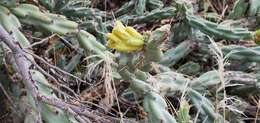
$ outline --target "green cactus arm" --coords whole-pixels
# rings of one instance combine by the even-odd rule
[[[248,94],[253,94],[251,95],[255,94],[259,94],[260,92],[259,87],[260,89],[260,85],[258,82],[257,85],[254,85],[240,86],[232,88],[232,90],[230,90],[230,94],[235,95],[237,95],[243,97],[248,96]]]
[[[107,15],[105,12],[98,9],[82,7],[74,8],[67,8],[69,7],[62,9],[61,12],[64,15],[66,15],[66,17],[80,17],[86,19],[81,25],[81,27],[85,27],[83,29],[85,28],[85,30],[92,30],[90,31],[94,33],[98,36],[96,36],[99,41],[103,43],[101,44],[105,44],[106,40],[106,36],[104,35],[108,32],[107,30],[107,26],[102,20],[106,19],[110,19],[111,16],[107,16]],[[91,24],[89,25],[89,20]],[[88,25],[86,25],[87,23]]]
[[[11,13],[12,12],[18,17],[21,22],[32,25],[41,27],[42,28],[50,32],[56,33],[61,35],[72,34],[76,34],[76,38],[77,37],[79,42],[83,48],[87,49],[96,53],[100,55],[104,55],[104,52],[106,48],[103,44],[99,43],[94,36],[89,33],[82,30],[78,30],[78,25],[76,22],[67,20],[65,16],[54,14],[49,13],[45,12],[41,12],[38,7],[35,6],[30,4],[22,4],[17,7],[11,9]],[[30,11],[33,10],[35,11]]]
[[[10,33],[13,29],[16,29],[21,27],[21,25],[19,21],[14,15],[10,13],[9,9],[5,8],[7,7],[1,6],[0,7],[0,13],[1,11],[0,16],[1,14],[0,18],[1,16],[0,20],[2,21],[0,21],[2,26],[6,29],[6,31]]]
[[[150,92],[146,94],[143,101],[144,110],[148,113],[148,122],[151,123],[160,123],[158,122],[165,123],[177,123],[175,119],[173,117],[166,109],[167,109],[167,105],[163,98],[158,94],[154,92]]]
[[[82,49],[80,50],[78,50],[80,51],[75,54],[77,55],[75,55],[70,59],[69,63],[65,66],[64,65],[64,70],[68,72],[69,72],[73,71],[76,67],[81,61],[80,59],[83,57],[83,53]]]
[[[129,10],[132,10],[133,9],[135,5],[135,1],[133,0],[129,0],[131,1],[127,2],[120,7],[117,11],[116,10],[114,14],[116,18],[117,17],[118,17],[125,14],[129,12]]]
[[[217,71],[213,71],[215,70],[211,71],[210,71],[203,74],[199,77],[193,80],[191,83],[192,88],[200,89],[204,89],[204,88],[212,85],[216,85],[220,83],[219,77]]]
[[[226,26],[219,24],[208,21],[204,19],[190,14],[186,14],[186,17],[191,27],[198,29],[202,32],[208,35],[213,36],[217,38],[220,38],[230,40],[248,40],[253,39],[253,33],[245,28],[226,27]]]
[[[202,115],[202,119],[204,119],[207,117],[209,118],[208,121],[214,122],[215,119],[220,118],[221,120],[221,116],[219,114],[215,113],[213,105],[207,98],[203,96],[198,92],[197,91],[192,89],[193,87],[191,88],[187,87],[187,83],[191,83],[192,81],[185,77],[181,74],[172,72],[166,72],[158,75],[157,74],[159,80],[158,84],[159,84],[161,94],[164,95],[173,95],[175,91],[176,92],[179,91],[184,92],[182,91],[187,91],[187,99],[190,99],[193,104]]]
[[[109,18],[109,16],[107,16],[105,12],[98,9],[90,8],[82,7],[78,7],[80,8],[66,8],[62,9],[61,13],[64,15],[66,15],[68,17],[83,17],[87,19],[93,19],[91,18],[95,17],[99,16],[103,18],[107,17]]]
[[[181,42],[187,38],[189,36],[190,32],[191,32],[189,23],[185,20],[182,21],[178,23],[173,24],[171,27],[170,32],[171,30],[170,34],[169,41],[168,45],[173,46],[171,45],[179,43]]]
[[[132,15],[122,16],[119,18],[122,22],[126,23],[127,21],[129,25],[144,23],[152,22],[160,20],[174,17],[176,13],[175,14],[176,9],[172,7],[165,7],[167,8],[157,9],[156,9],[148,13],[146,13],[142,16],[141,16]]]
[[[186,89],[186,85],[192,81],[190,79],[186,77],[182,74],[171,71],[166,71],[168,72],[159,73],[161,74],[156,75],[156,78],[158,78],[158,84],[161,96],[162,95],[171,95],[177,92],[178,91],[184,91]]]
[[[256,46],[258,47],[247,47],[235,45],[228,45],[230,46],[226,46],[222,47],[222,51],[226,56],[227,54],[227,58],[231,60],[237,60],[251,62],[260,62],[260,58],[259,57],[260,53],[259,50],[260,52],[260,47]]]
[[[41,113],[44,121],[48,123],[54,123],[52,122],[59,123],[70,123],[69,117],[71,117],[72,116],[67,117],[66,113],[65,113],[61,110],[50,105],[46,104],[42,103],[44,104],[41,104],[42,109]],[[31,70],[30,73],[31,71],[32,80],[36,82],[36,85],[39,91],[42,95],[51,97],[56,98],[57,98],[55,94],[53,94],[53,90],[47,87],[46,85],[49,85],[49,83],[45,77],[40,72],[35,70]],[[32,104],[34,104],[33,102]]]
[[[106,45],[104,44],[106,44],[107,38],[105,34],[109,33],[108,32],[107,27],[103,21],[101,17],[96,17],[96,21],[98,24],[96,28],[95,27],[96,37],[102,44]]]
[[[135,11],[136,15],[140,15],[139,16],[144,14],[146,9],[146,4],[147,0],[138,0],[135,6]]]
[[[150,10],[159,9],[163,8],[164,5],[162,1],[160,0],[147,0],[147,8],[152,9]]]
[[[215,122],[216,123],[221,123],[225,122],[221,115],[215,112],[214,108],[213,103],[204,96],[198,92],[192,89],[190,89],[188,93],[188,96],[191,100],[194,106],[195,106],[202,116],[201,116],[203,121],[206,122],[211,123]]]
[[[248,12],[249,16],[255,16],[255,15],[259,16],[260,12],[260,2],[257,0],[250,0],[250,4],[249,11]]]
[[[150,123],[164,122],[167,123],[176,123],[176,121],[174,117],[167,111],[167,105],[163,98],[158,94],[156,93],[156,89],[149,84],[148,82],[141,80],[137,79],[134,73],[131,73],[124,67],[123,71],[122,68],[119,73],[123,79],[130,82],[130,88],[135,92],[143,96],[143,106],[145,110],[148,114],[148,119]],[[142,76],[147,76],[141,72],[135,74],[140,74],[142,74]],[[143,78],[148,78],[146,77],[140,77]]]
[[[18,3],[17,4],[18,0],[1,0],[0,2],[0,6],[1,5],[9,7],[15,7]]]
[[[220,79],[217,71],[213,70],[211,71],[209,71],[203,74],[199,77],[194,79],[190,82],[190,86],[198,91],[201,91],[206,89],[204,88],[209,88],[214,86],[220,84]],[[242,85],[255,85],[257,83],[257,79],[251,74],[246,73],[238,71],[227,71],[224,73],[224,77],[225,81],[229,81],[230,83]]]
[[[152,32],[148,39],[144,49],[144,63],[141,69],[144,71],[149,71],[151,68],[151,66],[150,66],[152,62],[160,62],[163,56],[163,54],[161,50],[161,45],[162,45],[164,40],[168,37],[168,34],[170,29],[170,25],[165,25],[161,27]]]
[[[66,17],[59,15],[47,13],[44,13],[39,10],[38,7],[34,6],[30,4],[22,4],[17,7],[11,9],[11,12],[15,14],[19,19],[21,22],[32,25],[38,26],[51,32],[57,33],[63,35],[70,33],[73,33],[77,31],[78,24],[72,21],[66,20]],[[33,10],[35,11],[32,11]]]
[[[78,32],[77,37],[79,42],[84,49],[87,50],[94,52],[97,54],[102,55],[104,55],[105,50],[106,52],[106,47],[100,43],[98,41],[97,43],[96,37],[89,33],[85,31],[81,30],[82,31]]]
[[[54,11],[59,11],[63,10],[64,7],[65,9],[66,5],[67,7],[70,2],[70,0],[58,0],[55,2]]]
[[[189,103],[184,99],[182,99],[180,103],[180,107],[177,113],[177,119],[178,123],[189,123],[190,121],[190,115],[189,114],[191,105],[190,107]]]
[[[217,71],[210,71],[204,74],[197,78],[195,78],[191,80],[184,76],[184,75],[170,71],[166,72],[164,72],[155,76],[158,80],[157,82],[159,86],[160,94],[163,95],[171,96],[180,91],[183,92],[187,92],[187,99],[190,99],[191,101],[197,109],[201,114],[201,119],[203,120],[207,118],[208,116],[207,122],[212,122],[216,121],[216,122],[220,123],[224,120],[223,119],[220,114],[216,113],[214,110],[213,104],[210,100],[203,96],[202,95],[201,93],[208,89],[206,88],[213,87],[221,83]],[[239,86],[236,88],[241,88],[245,85],[248,85],[244,87],[249,87],[254,88],[255,91],[257,87],[257,81],[256,77],[251,74],[241,72],[237,71],[226,71],[224,75],[225,75],[225,80],[229,80],[232,84],[238,84],[243,86]],[[257,92],[252,90],[251,92]]]
[[[192,51],[193,51],[194,47],[195,44],[193,42],[189,41],[185,41],[181,43],[180,43],[177,47],[170,49],[164,53],[164,56],[160,62],[160,64],[167,66],[171,66],[177,63],[180,59],[185,57],[186,56]]]
[[[200,70],[201,69],[199,64],[191,61],[190,61],[186,63],[181,66],[177,69],[177,72],[188,75],[196,75]]]
[[[248,3],[244,0],[237,0],[235,3],[235,4],[232,11],[230,13],[228,17],[231,19],[236,19],[240,18],[244,16],[246,11],[248,7]]]
[[[135,79],[132,79],[131,84],[131,86],[130,86],[132,90],[140,94],[144,94],[143,105],[143,106],[145,110],[148,114],[148,119],[150,123],[156,123],[160,121],[160,122],[169,123],[176,123],[176,121],[174,117],[166,110],[167,108],[166,102],[164,100],[160,95],[156,93],[154,89],[150,85],[143,81]]]
[[[160,48],[163,43],[163,41],[167,38],[169,34],[168,34],[170,29],[170,25],[165,25],[161,27],[152,32],[146,44],[145,51],[144,56],[145,54],[145,60],[148,61],[155,62],[159,62],[161,60],[162,56],[162,52]]]
[[[15,39],[15,41],[18,41],[21,46],[23,47],[27,47],[31,44],[30,43],[27,39],[19,29],[21,26],[20,22],[17,17],[12,14],[6,7],[2,6],[0,6],[0,24],[4,27],[7,32],[12,33],[12,35]],[[28,57],[30,57],[29,55]]]
[[[48,9],[48,10],[53,11],[55,7],[55,0],[39,0],[39,4],[40,3]]]
[[[35,113],[33,113],[37,115],[33,116],[29,114],[27,116],[26,121],[30,122],[32,119],[33,118],[37,118],[36,122],[43,122],[41,121],[37,121],[42,119],[38,117],[41,116],[44,118],[46,118],[46,121],[48,121],[52,119],[48,119],[51,112],[45,114],[43,114],[47,112],[40,112],[45,110],[39,110],[45,107],[42,105],[47,105],[45,104],[39,103],[39,101],[37,97],[40,96],[37,94],[41,94],[51,96],[48,94],[52,94],[52,90],[46,87],[40,87],[39,84],[41,84],[40,82],[47,84],[47,80],[45,78],[41,73],[37,71],[31,70],[33,72],[30,72],[30,68],[29,68],[31,64],[27,59],[26,57],[30,58],[26,55],[22,54],[23,53],[22,49],[19,46],[15,45],[21,43],[12,41],[14,40],[8,32],[1,26],[0,25],[1,34],[1,38],[4,42],[9,48],[9,52],[11,48],[11,51],[16,55],[13,55],[15,60],[14,61],[15,66],[17,66],[13,68],[22,75],[23,79],[22,79],[28,90],[28,95],[24,102],[26,102],[30,103]],[[62,121],[60,122],[65,122],[66,118],[62,112],[62,110],[60,114],[61,116],[63,115]],[[55,114],[55,112],[53,112],[51,113]],[[36,86],[38,87],[36,90]],[[25,107],[21,107],[19,108],[23,108]],[[29,83],[32,82],[33,80],[33,83]],[[57,123],[59,120],[58,118]],[[33,58],[31,59],[32,61],[33,59]],[[40,115],[37,114],[40,113]],[[38,90],[39,88],[39,92]]]

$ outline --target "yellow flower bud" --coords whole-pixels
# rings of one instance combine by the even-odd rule
[[[126,30],[131,36],[138,38],[143,39],[143,36],[139,33],[132,27],[126,27],[125,31]]]
[[[126,52],[130,52],[140,50],[142,49],[144,44],[144,40],[143,36],[139,33],[132,27],[125,27],[120,21],[116,21],[115,24],[114,29],[113,27],[112,33],[108,33],[107,35],[108,41],[107,46],[110,48],[116,49],[117,51]]]

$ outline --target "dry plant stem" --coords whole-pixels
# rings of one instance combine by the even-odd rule
[[[80,48],[74,46],[67,40],[61,36],[60,35],[56,35],[61,39],[61,41],[64,45],[77,52],[78,53],[83,54],[80,50]]]
[[[213,46],[213,49],[212,50],[216,56],[216,59],[218,63],[218,74],[221,82],[221,86],[218,90],[217,88],[216,97],[216,101],[217,99],[218,93],[222,88],[223,90],[223,100],[225,100],[227,99],[225,87],[225,78],[224,80],[225,72],[224,68],[225,64],[225,60],[224,56],[222,52],[217,45],[213,39],[208,36],[208,37],[210,41]],[[225,112],[226,112],[225,110],[226,106],[226,102],[224,101],[224,103],[222,107],[223,107],[223,117],[225,120],[225,114],[226,116]],[[217,106],[216,110],[218,111],[218,103]]]
[[[75,100],[78,101],[81,103],[88,104],[88,105],[92,105],[104,111],[107,110],[105,108],[99,105],[89,101]],[[112,116],[117,116],[115,115],[114,114],[110,112],[105,112],[111,115]],[[115,112],[116,112],[116,110],[112,108],[110,109]]]
[[[91,121],[90,120],[86,118],[85,120],[80,116],[74,112],[74,111],[69,108],[68,107],[67,111],[75,116],[75,117],[79,122],[83,123],[87,122],[85,123],[91,123]]]
[[[257,110],[255,118],[254,123],[257,123],[258,120],[260,120],[258,117],[259,112],[260,108],[260,100],[258,100],[257,106]]]
[[[66,75],[70,76],[83,83],[85,83],[90,85],[92,84],[88,83],[85,81],[76,76],[61,69],[56,66],[53,65],[49,63],[39,56],[35,54],[31,53],[28,51],[24,50],[25,52],[31,55],[35,58],[41,61],[45,64],[54,69]]]
[[[221,14],[221,16],[218,21],[218,23],[223,19],[228,7],[228,5],[226,5]]]
[[[32,95],[33,98],[37,107],[38,107],[40,101],[41,102],[46,103],[50,105],[52,105],[58,108],[62,109],[66,111],[72,115],[80,121],[83,121],[81,122],[85,123],[88,121],[82,119],[78,114],[83,115],[92,119],[96,121],[100,121],[109,122],[108,120],[104,119],[103,120],[100,116],[93,114],[95,113],[89,112],[86,108],[82,107],[78,107],[73,105],[70,105],[66,103],[61,100],[45,96],[44,96],[39,93],[37,87],[36,89],[35,81],[32,80],[30,72],[30,65],[31,65],[30,61],[28,61],[25,55],[25,54],[19,45],[14,43],[14,38],[12,38],[10,34],[6,32],[6,31],[0,24],[0,40],[2,41],[10,48],[14,55],[15,61],[18,67],[19,73],[21,74],[23,82]],[[38,116],[36,123],[42,123],[42,120],[40,115],[40,111],[39,109],[37,110]]]
[[[39,107],[39,103],[37,99],[37,97],[39,94],[39,93],[35,85],[35,83],[32,79],[29,70],[30,72],[30,62],[26,62],[27,60],[22,50],[19,45],[14,43],[15,41],[13,37],[1,26],[0,27],[0,37],[1,41],[2,41],[10,48],[14,55],[15,61],[18,67],[18,72],[21,74],[22,78],[23,81],[27,88],[31,93],[34,100],[35,104],[37,108],[37,119],[36,123],[42,123],[42,121]]]
[[[62,87],[66,89],[71,93],[72,93],[75,98],[79,99],[78,93],[77,95],[72,89],[71,89],[65,85],[62,84],[58,82],[58,80],[48,73],[36,63],[36,62],[29,59],[27,60],[30,60],[33,65],[44,75],[45,75],[55,82],[55,84],[56,84],[60,87]],[[56,90],[56,91],[65,95],[69,95],[64,93],[66,92],[62,92],[62,91],[57,89],[53,87],[50,87],[54,90]]]
[[[103,118],[97,115],[96,116],[94,112],[91,112],[87,110],[87,109],[83,107],[79,107],[74,105],[68,104],[59,99],[52,98],[45,96],[42,95],[38,97],[38,99],[48,104],[52,105],[66,111],[68,111],[70,108],[73,112],[78,113],[76,115],[80,115],[88,117],[92,119],[96,122],[105,122],[109,123],[109,120]],[[75,115],[73,116],[77,117]]]
[[[7,99],[11,105],[11,109],[14,111],[15,111],[15,107],[14,103],[12,99],[7,92],[1,82],[0,83],[0,88],[3,92]]]
[[[46,38],[45,38],[38,42],[36,42],[25,48],[28,49],[26,48],[31,48],[37,45],[41,44],[45,42],[47,42],[53,37],[57,35],[55,34],[54,34],[50,36]]]

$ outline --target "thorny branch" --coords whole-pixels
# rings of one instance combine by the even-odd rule
[[[89,111],[84,107],[78,107],[74,105],[71,105],[66,103],[61,100],[50,97],[45,96],[40,94],[35,83],[32,78],[30,72],[30,67],[32,64],[25,56],[29,54],[26,54],[19,45],[19,44],[14,43],[16,42],[14,38],[0,25],[0,41],[3,41],[10,49],[14,55],[15,63],[17,64],[18,70],[22,77],[22,79],[25,85],[32,95],[33,98],[37,107],[38,107],[38,106],[40,102],[46,103],[48,104],[64,110],[71,114],[78,120],[81,122],[85,123],[89,123],[91,121],[87,118],[90,118],[95,121],[98,122],[109,122],[109,120],[105,119],[103,119],[99,116]],[[37,123],[42,123],[42,121],[40,113],[41,110],[38,108],[37,111],[38,114]],[[86,118],[82,118],[82,116],[88,117]]]
[[[27,62],[26,57],[25,57],[23,52],[19,45],[14,43],[15,41],[13,37],[1,26],[0,27],[0,37],[1,41],[3,41],[11,50],[13,52],[15,61],[18,67],[18,72],[21,74],[22,78],[23,81],[26,86],[31,93],[33,98],[34,98],[35,104],[38,109],[37,110],[38,115],[37,122],[38,123],[42,123],[39,106],[38,107],[39,103],[36,97],[40,94],[39,93],[35,85],[35,83],[32,79],[29,71],[31,70],[29,69],[31,64],[30,62]]]

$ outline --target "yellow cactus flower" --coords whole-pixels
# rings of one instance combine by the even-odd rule
[[[124,52],[130,52],[140,50],[142,49],[144,44],[144,40],[143,36],[134,29],[135,28],[129,27],[125,27],[120,21],[116,21],[115,24],[114,29],[113,27],[112,33],[108,33],[107,35],[108,41],[107,46],[110,48],[116,49],[117,51]]]
[[[258,44],[260,44],[260,29],[256,31],[255,32],[255,42]]]

